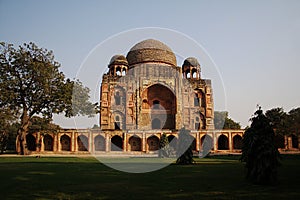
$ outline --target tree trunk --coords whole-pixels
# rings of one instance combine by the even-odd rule
[[[26,136],[28,132],[29,122],[30,122],[28,114],[25,108],[21,117],[21,125],[18,131],[17,144],[18,146],[16,148],[18,154],[23,155],[28,155],[29,153],[27,146],[26,137]]]

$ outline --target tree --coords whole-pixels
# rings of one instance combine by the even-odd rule
[[[289,126],[288,123],[288,115],[284,112],[283,108],[279,108],[273,108],[269,110],[266,111],[266,116],[270,122],[270,124],[273,129],[275,133],[275,134],[284,135],[288,134],[289,131],[288,130]]]
[[[34,133],[38,132],[49,133],[57,132],[61,129],[60,126],[53,123],[52,124],[52,119],[42,118],[38,116],[34,116],[30,119],[29,132],[30,133]]]
[[[5,150],[7,146],[8,142],[8,135],[6,131],[1,131],[0,134],[0,154],[2,154]]]
[[[192,146],[193,138],[190,134],[190,131],[184,128],[181,128],[179,132],[179,141],[178,145],[177,154],[178,158],[176,162],[178,164],[193,164],[194,162],[193,157]]]
[[[0,62],[1,66],[0,71],[0,108],[6,107],[14,111],[19,112],[20,123],[20,127],[18,131],[17,142],[17,152],[20,154],[28,154],[26,139],[29,129],[30,121],[34,115],[39,115],[47,119],[51,119],[53,114],[64,113],[66,117],[78,115],[92,115],[96,105],[88,101],[89,97],[89,89],[83,86],[79,80],[74,81],[65,78],[64,74],[59,70],[60,64],[54,60],[53,52],[42,48],[37,47],[34,43],[24,44],[17,49],[14,48],[13,45],[0,42]]]
[[[214,121],[215,129],[241,129],[241,127],[239,123],[235,121],[228,117],[228,112],[226,111],[215,111],[214,114]]]
[[[6,150],[8,150],[12,152],[15,152],[16,150],[16,140],[18,131],[20,127],[20,123],[19,122],[15,122],[13,123],[9,126],[7,130],[8,136],[8,138]]]
[[[299,136],[300,134],[300,108],[297,108],[290,110],[288,114],[288,118],[287,120],[288,122],[287,121],[289,128],[289,132],[292,133],[293,133]]]
[[[273,108],[269,110],[266,111],[266,116],[270,122],[270,124],[274,131],[275,135],[275,146],[278,148],[285,148],[286,146],[286,144],[284,136],[285,135],[289,134],[290,128],[288,117],[288,114],[284,112],[283,108],[278,108],[280,107],[276,108]]]
[[[242,140],[243,144],[241,161],[246,163],[247,173],[246,177],[254,183],[259,184],[267,184],[274,183],[277,178],[277,169],[279,165],[279,154],[278,150],[275,146],[274,141],[274,132],[269,120],[264,114],[260,107],[255,113],[253,117],[250,120],[252,125],[246,130]]]
[[[14,113],[7,107],[3,106],[1,111],[0,114],[0,154],[1,154],[5,151],[10,138],[10,132],[9,130],[12,123],[16,120],[15,113]]]
[[[225,120],[224,126],[223,129],[241,129],[241,127],[239,123],[234,121],[230,118],[226,117]]]

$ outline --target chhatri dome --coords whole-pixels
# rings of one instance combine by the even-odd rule
[[[124,65],[128,66],[128,63],[125,57],[126,56],[120,55],[114,55],[111,59],[108,66],[109,67],[112,65]]]
[[[197,59],[193,57],[190,57],[186,59],[185,58],[185,62],[184,60],[183,66],[189,66],[196,67],[200,67],[200,65]]]
[[[130,66],[141,63],[151,62],[155,62],[168,64],[174,66],[178,65],[177,64],[176,57],[172,50],[166,45],[163,43],[157,40],[152,39],[148,39],[138,43],[131,48],[126,57],[129,65]]]

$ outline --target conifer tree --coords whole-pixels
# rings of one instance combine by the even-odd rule
[[[277,179],[277,169],[279,165],[279,154],[278,150],[275,146],[274,138],[275,136],[274,131],[270,123],[270,122],[259,106],[259,109],[254,113],[254,117],[251,118],[251,126],[246,130],[242,140],[243,144],[241,161],[246,163],[247,173],[246,177],[252,182],[256,184],[270,184],[274,183]]]

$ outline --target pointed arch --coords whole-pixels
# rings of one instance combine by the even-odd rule
[[[222,134],[222,135],[219,136],[218,141],[218,150],[228,150],[229,148],[229,142],[228,137]]]
[[[177,112],[176,101],[177,101],[173,89],[166,85],[159,83],[155,83],[144,90],[142,94],[143,103],[142,110],[148,110],[146,111],[151,113],[150,121],[149,125],[144,124],[150,128],[154,121],[158,123],[158,118],[160,121],[160,126],[152,126],[152,128],[157,129],[174,129],[175,127],[175,116]],[[156,119],[155,121],[153,120]]]
[[[116,66],[116,70],[115,68],[116,74],[118,76],[122,76],[122,72],[121,74],[122,68],[120,66]]]
[[[84,135],[80,135],[77,137],[78,151],[88,151],[88,138]]]
[[[195,89],[194,92],[194,106],[199,107],[197,106],[204,107],[205,105],[205,93],[201,90],[203,89]]]
[[[239,135],[235,135],[233,138],[233,149],[242,149],[242,137]]]
[[[194,116],[195,116],[195,120],[193,121],[195,121],[195,125],[194,126],[195,130],[199,130],[207,128],[206,127],[206,123],[204,115],[199,111],[197,112],[196,112]]]
[[[192,71],[192,77],[193,79],[197,79],[199,77],[198,72],[199,71],[195,68],[193,68]]]
[[[36,138],[31,134],[27,134],[26,137],[26,141],[28,150],[31,151],[36,151]]]
[[[123,149],[123,140],[120,136],[116,135],[112,137],[111,140],[111,151],[122,151]]]
[[[64,151],[70,151],[71,149],[71,140],[69,136],[64,134],[64,135],[61,136],[60,140],[61,146],[61,150]]]
[[[125,120],[126,122],[125,118],[126,119],[124,114],[121,112],[119,111],[117,111],[113,113],[114,127],[115,130],[122,130],[126,129],[126,125]]]
[[[159,149],[159,138],[156,136],[154,135],[147,138],[147,140],[148,150],[151,151],[155,151]]]
[[[186,78],[191,78],[191,74],[189,69],[185,71]]]
[[[207,135],[202,136],[200,140],[201,144],[201,147],[203,151],[209,151],[213,149],[213,138],[209,135],[205,134]]]
[[[101,135],[97,135],[94,139],[94,145],[95,151],[105,151],[105,143],[106,145],[105,141],[105,138]]]
[[[47,151],[53,151],[53,140],[52,136],[51,136],[48,134],[47,133],[44,137],[44,150]]]
[[[129,142],[130,150],[133,151],[140,151],[142,150],[141,139],[141,138],[135,135],[133,136],[131,136],[128,141]]]
[[[178,140],[174,135],[170,135],[167,137],[169,142],[171,148],[172,147],[175,151],[177,149],[178,141]]]

